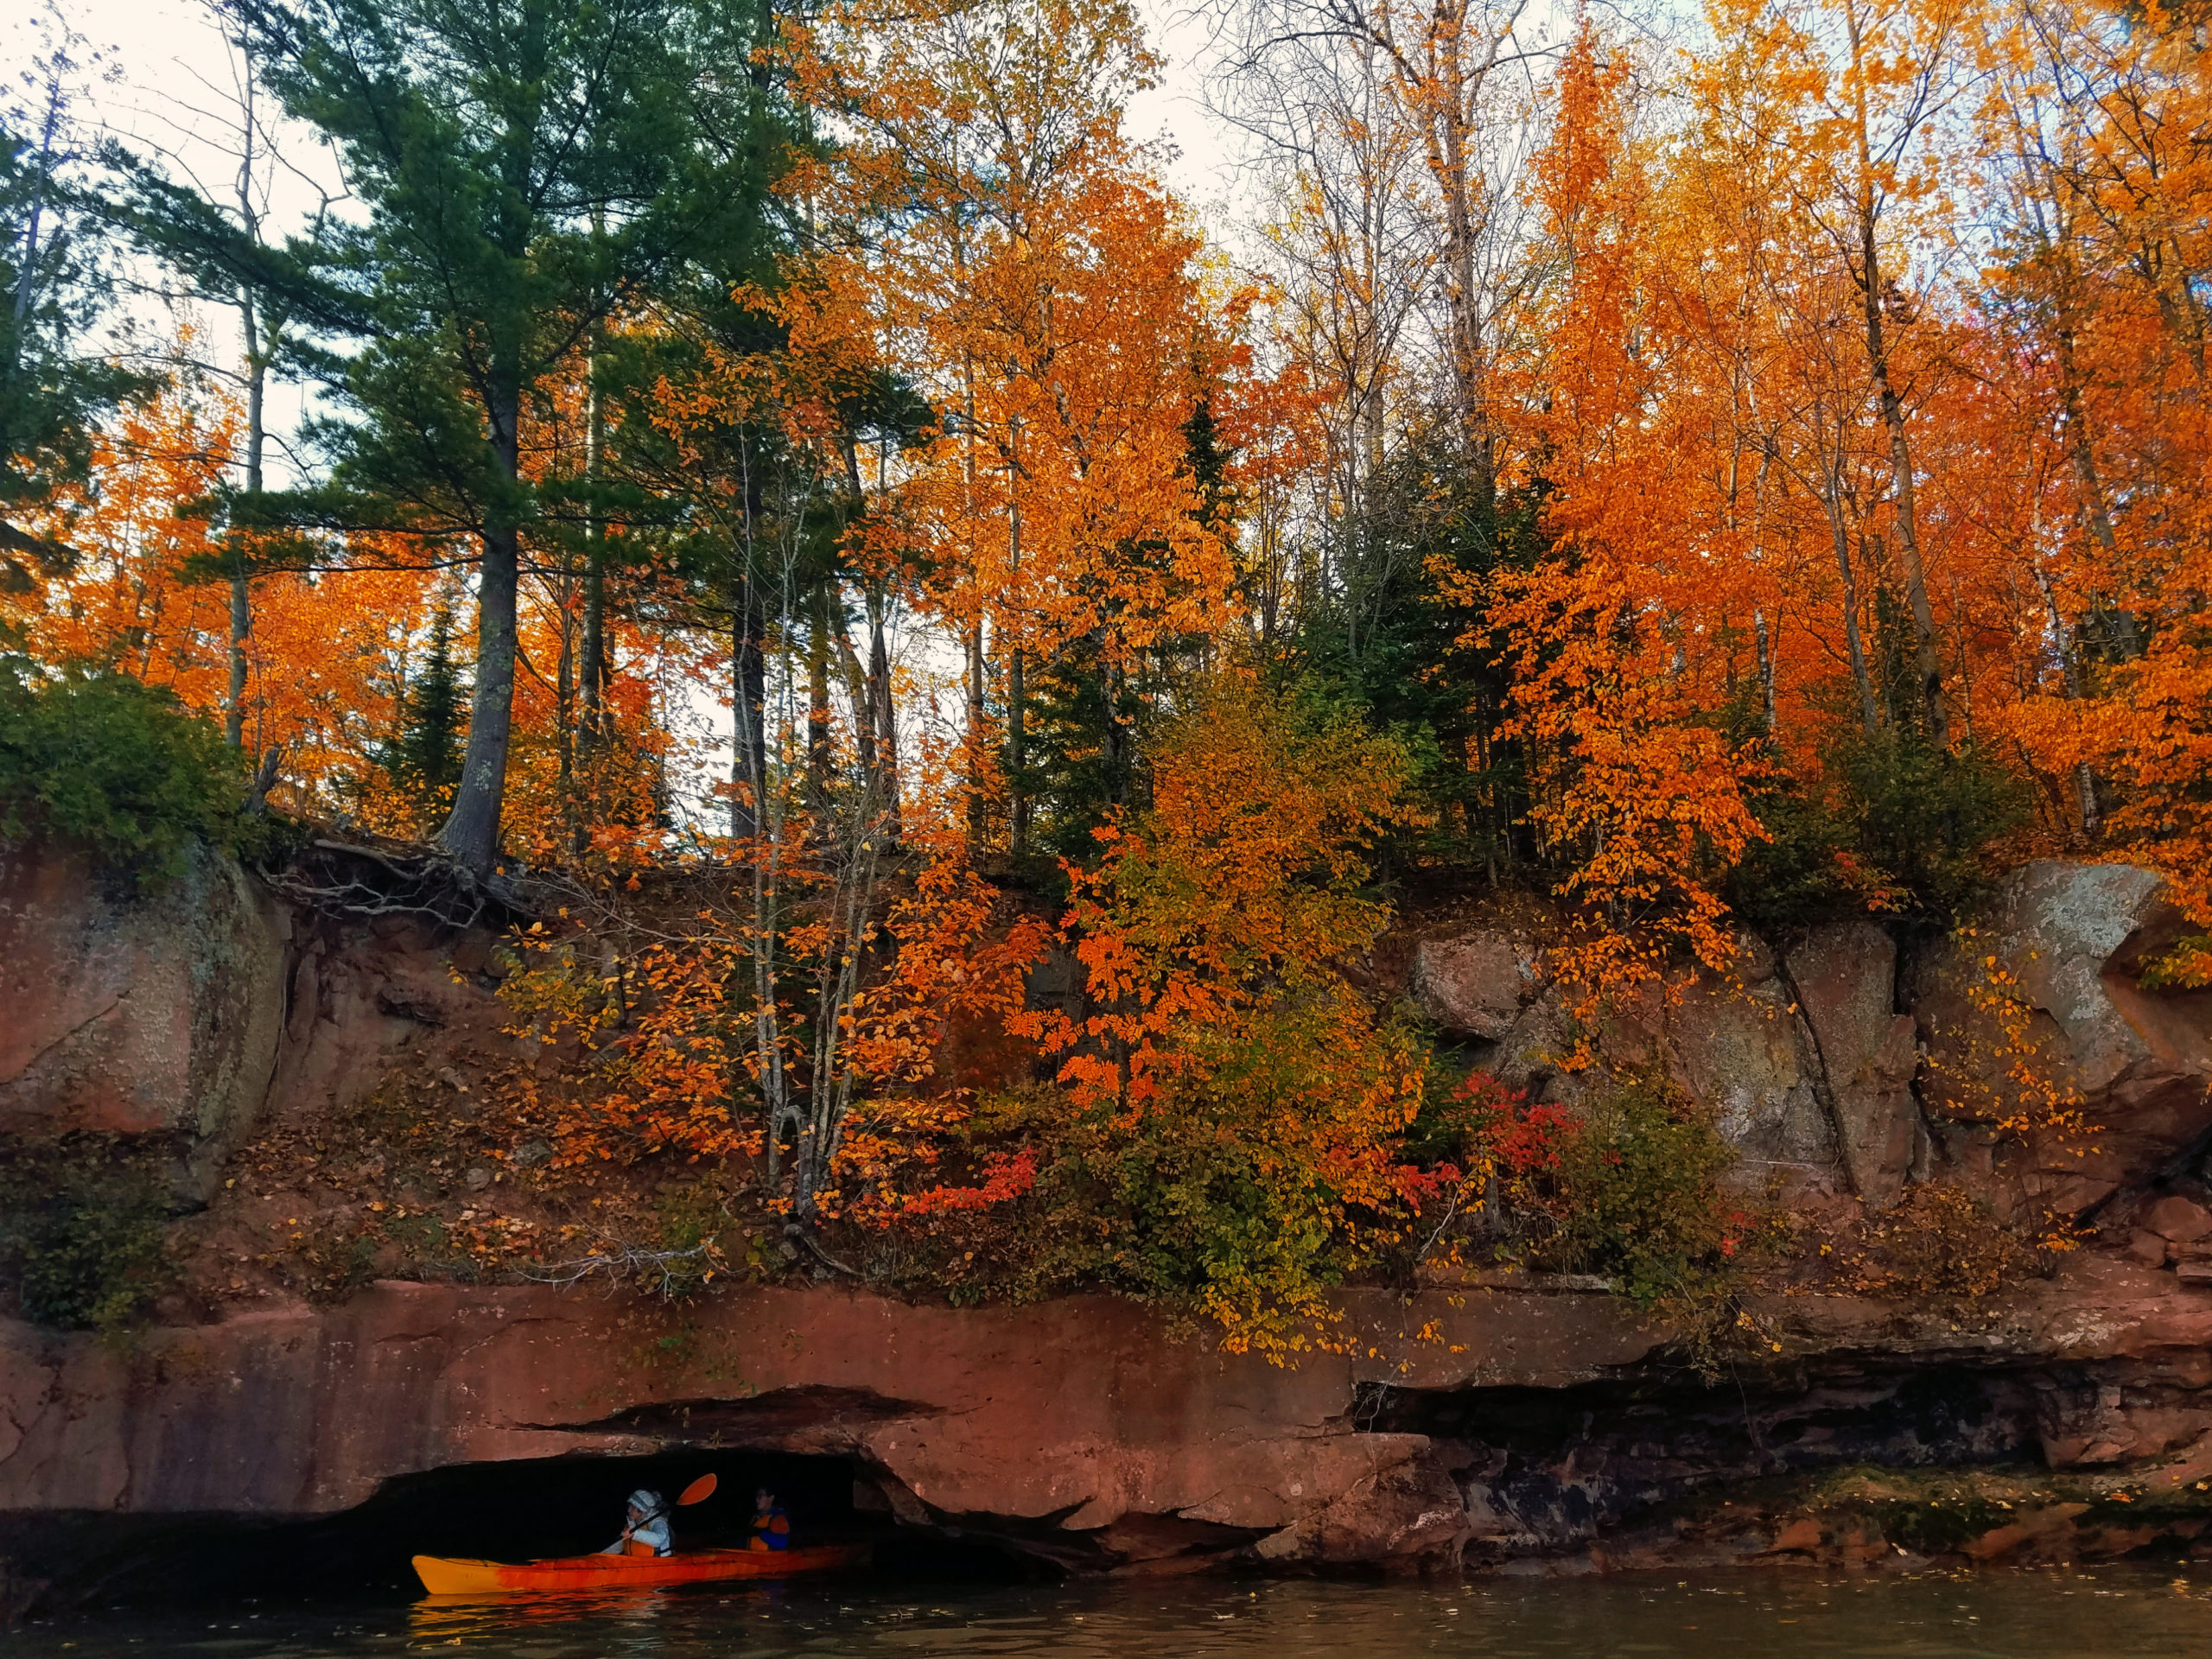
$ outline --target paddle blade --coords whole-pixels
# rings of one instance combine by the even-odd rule
[[[696,1504],[712,1495],[717,1486],[717,1476],[710,1473],[702,1477],[686,1487],[677,1499],[678,1507]]]

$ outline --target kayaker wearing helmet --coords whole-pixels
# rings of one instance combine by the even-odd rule
[[[672,1535],[664,1499],[659,1492],[641,1489],[630,1495],[622,1536],[601,1554],[665,1556],[673,1553]]]
[[[780,1551],[787,1549],[790,1544],[790,1527],[787,1516],[769,1488],[762,1487],[756,1493],[755,1510],[747,1549],[754,1551]]]

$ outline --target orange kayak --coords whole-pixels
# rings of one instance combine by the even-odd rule
[[[434,1595],[518,1593],[611,1589],[760,1578],[778,1578],[861,1564],[868,1557],[869,1545],[855,1544],[794,1548],[781,1552],[722,1549],[682,1553],[664,1557],[593,1554],[516,1564],[415,1555],[413,1564],[427,1591]]]

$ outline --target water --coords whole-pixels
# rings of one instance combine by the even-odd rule
[[[401,1605],[105,1614],[36,1623],[0,1638],[6,1659],[343,1659],[437,1651],[499,1659],[751,1659],[783,1655],[898,1659],[1412,1659],[1413,1656],[1762,1656],[1772,1659],[1852,1655],[1857,1659],[2098,1659],[2212,1653],[2212,1573],[2108,1569],[2090,1573],[1996,1573],[1896,1578],[1763,1573],[1397,1584],[1143,1580],[950,1592],[825,1585],[732,1591],[710,1587],[550,1605]]]

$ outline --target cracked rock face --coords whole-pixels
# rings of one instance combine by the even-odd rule
[[[2153,872],[2130,867],[2039,860],[2005,882],[1972,935],[1938,941],[1903,961],[1894,936],[1870,918],[1819,925],[1778,943],[1741,935],[1732,982],[1698,969],[1602,1011],[1597,1038],[1600,1060],[1618,1070],[1659,1065],[1711,1109],[1751,1179],[1779,1168],[1849,1190],[1876,1211],[1897,1204],[1909,1183],[1938,1171],[1963,1179],[2006,1213],[2029,1209],[2081,1214],[2116,1194],[2171,1175],[2212,1136],[2212,992],[2160,993],[2141,986],[2143,966],[2188,930]],[[1501,932],[1480,931],[1417,946],[1411,985],[1424,1010],[1446,1030],[1478,1039],[1471,1058],[1509,1084],[1572,1105],[1591,1084],[1555,1068],[1576,1037],[1566,996],[1522,944]],[[2071,1099],[2094,1135],[1999,1137],[1989,1125],[2021,1108],[2023,1066]]]
[[[1897,947],[1890,935],[1869,921],[1815,928],[1785,951],[1788,974],[1813,1043],[1840,1153],[1853,1189],[1873,1209],[1887,1209],[1899,1201],[1923,1133],[1914,1084],[1919,1062],[1913,1018],[1898,1011],[1896,988]]]
[[[1986,1103],[2019,1096],[2009,1073],[2024,1046],[2027,1065],[2075,1096],[2093,1136],[2031,1135],[2024,1149],[1981,1154],[1995,1173],[2044,1205],[2075,1214],[2164,1173],[2212,1133],[2212,994],[2146,991],[2139,980],[2145,963],[2187,930],[2183,918],[2160,897],[2161,878],[2136,868],[2038,860],[2009,878],[1974,937],[1942,943],[1913,964],[1908,975],[1912,1011],[1932,1062],[1923,1090],[1947,1142],[1963,1160]],[[2007,1003],[2002,1016],[1989,1005],[1993,988]]]
[[[1414,946],[1410,989],[1421,1011],[1444,1032],[1491,1044],[1504,1039],[1541,986],[1535,951],[1502,931],[1485,929],[1448,938],[1422,940]]]
[[[32,1135],[82,1128],[166,1138],[178,1147],[183,1196],[203,1198],[222,1160],[250,1128],[270,1087],[282,1028],[286,916],[227,856],[199,848],[179,878],[149,898],[109,888],[79,853],[34,842],[0,850],[0,977],[8,1011],[0,1022],[0,1134]]]

